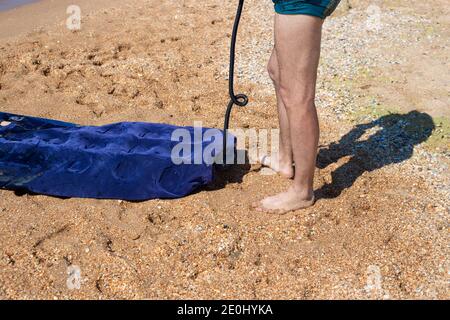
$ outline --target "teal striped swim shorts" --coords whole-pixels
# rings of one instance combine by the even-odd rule
[[[279,14],[283,14],[292,15],[301,14],[315,16],[324,19],[328,16],[332,14],[337,7],[341,0],[273,0],[275,7],[275,11]]]

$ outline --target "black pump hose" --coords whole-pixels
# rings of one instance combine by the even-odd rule
[[[231,113],[234,105],[241,107],[245,107],[249,101],[248,96],[244,94],[235,94],[234,87],[234,80],[235,58],[235,54],[237,37],[239,25],[244,5],[244,0],[239,0],[239,2],[235,19],[231,39],[230,55],[229,74],[229,94],[230,98],[225,115],[224,127],[223,146],[223,158],[224,164],[226,164],[227,152],[227,140]]]

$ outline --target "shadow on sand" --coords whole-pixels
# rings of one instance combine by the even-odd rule
[[[242,183],[244,176],[250,172],[251,166],[249,163],[248,150],[239,150],[236,152],[244,152],[245,163],[243,164],[219,165],[215,166],[214,173],[214,181],[210,185],[205,187],[204,190],[211,191],[219,190],[225,188],[227,184]]]
[[[350,156],[349,161],[332,172],[332,182],[324,185],[315,191],[316,199],[337,198],[345,189],[350,188],[363,173],[370,172],[388,165],[402,162],[412,157],[415,146],[427,140],[431,135],[435,127],[433,120],[428,114],[416,111],[412,111],[406,114],[390,114],[368,123],[358,125],[345,135],[337,142],[332,143],[326,148],[320,149],[317,162],[317,167],[323,169],[333,163],[338,162],[341,158]]]
[[[367,123],[357,125],[337,142],[333,142],[325,148],[319,150],[317,162],[317,167],[323,169],[345,157],[351,157],[347,162],[332,172],[332,182],[324,185],[315,191],[316,199],[325,199],[336,198],[346,189],[351,187],[360,176],[366,172],[370,172],[388,165],[402,162],[412,157],[415,146],[427,140],[431,135],[435,127],[432,117],[427,114],[416,111],[412,111],[406,114],[389,114]],[[216,171],[216,178],[213,184],[205,188],[209,191],[223,189],[228,183],[241,183],[244,176],[250,171],[250,165],[231,165]],[[248,164],[248,155],[246,155],[247,162]]]

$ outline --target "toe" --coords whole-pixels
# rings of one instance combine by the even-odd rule
[[[270,157],[269,159],[268,155],[262,155],[261,157],[260,155],[259,161],[262,166],[269,166],[270,164]]]

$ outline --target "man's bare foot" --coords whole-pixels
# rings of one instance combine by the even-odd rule
[[[278,159],[278,155],[274,154],[276,155],[270,156],[264,155],[259,159],[262,166],[267,167],[268,167],[282,176],[286,178],[291,179],[294,177],[294,167],[292,161],[286,162],[288,161],[281,161]]]
[[[268,197],[257,203],[253,205],[257,211],[260,211],[278,214],[284,214],[293,211],[306,208],[311,206],[315,203],[314,195],[310,194],[306,196],[304,195],[293,187],[291,187],[288,191],[278,194],[274,196]]]

